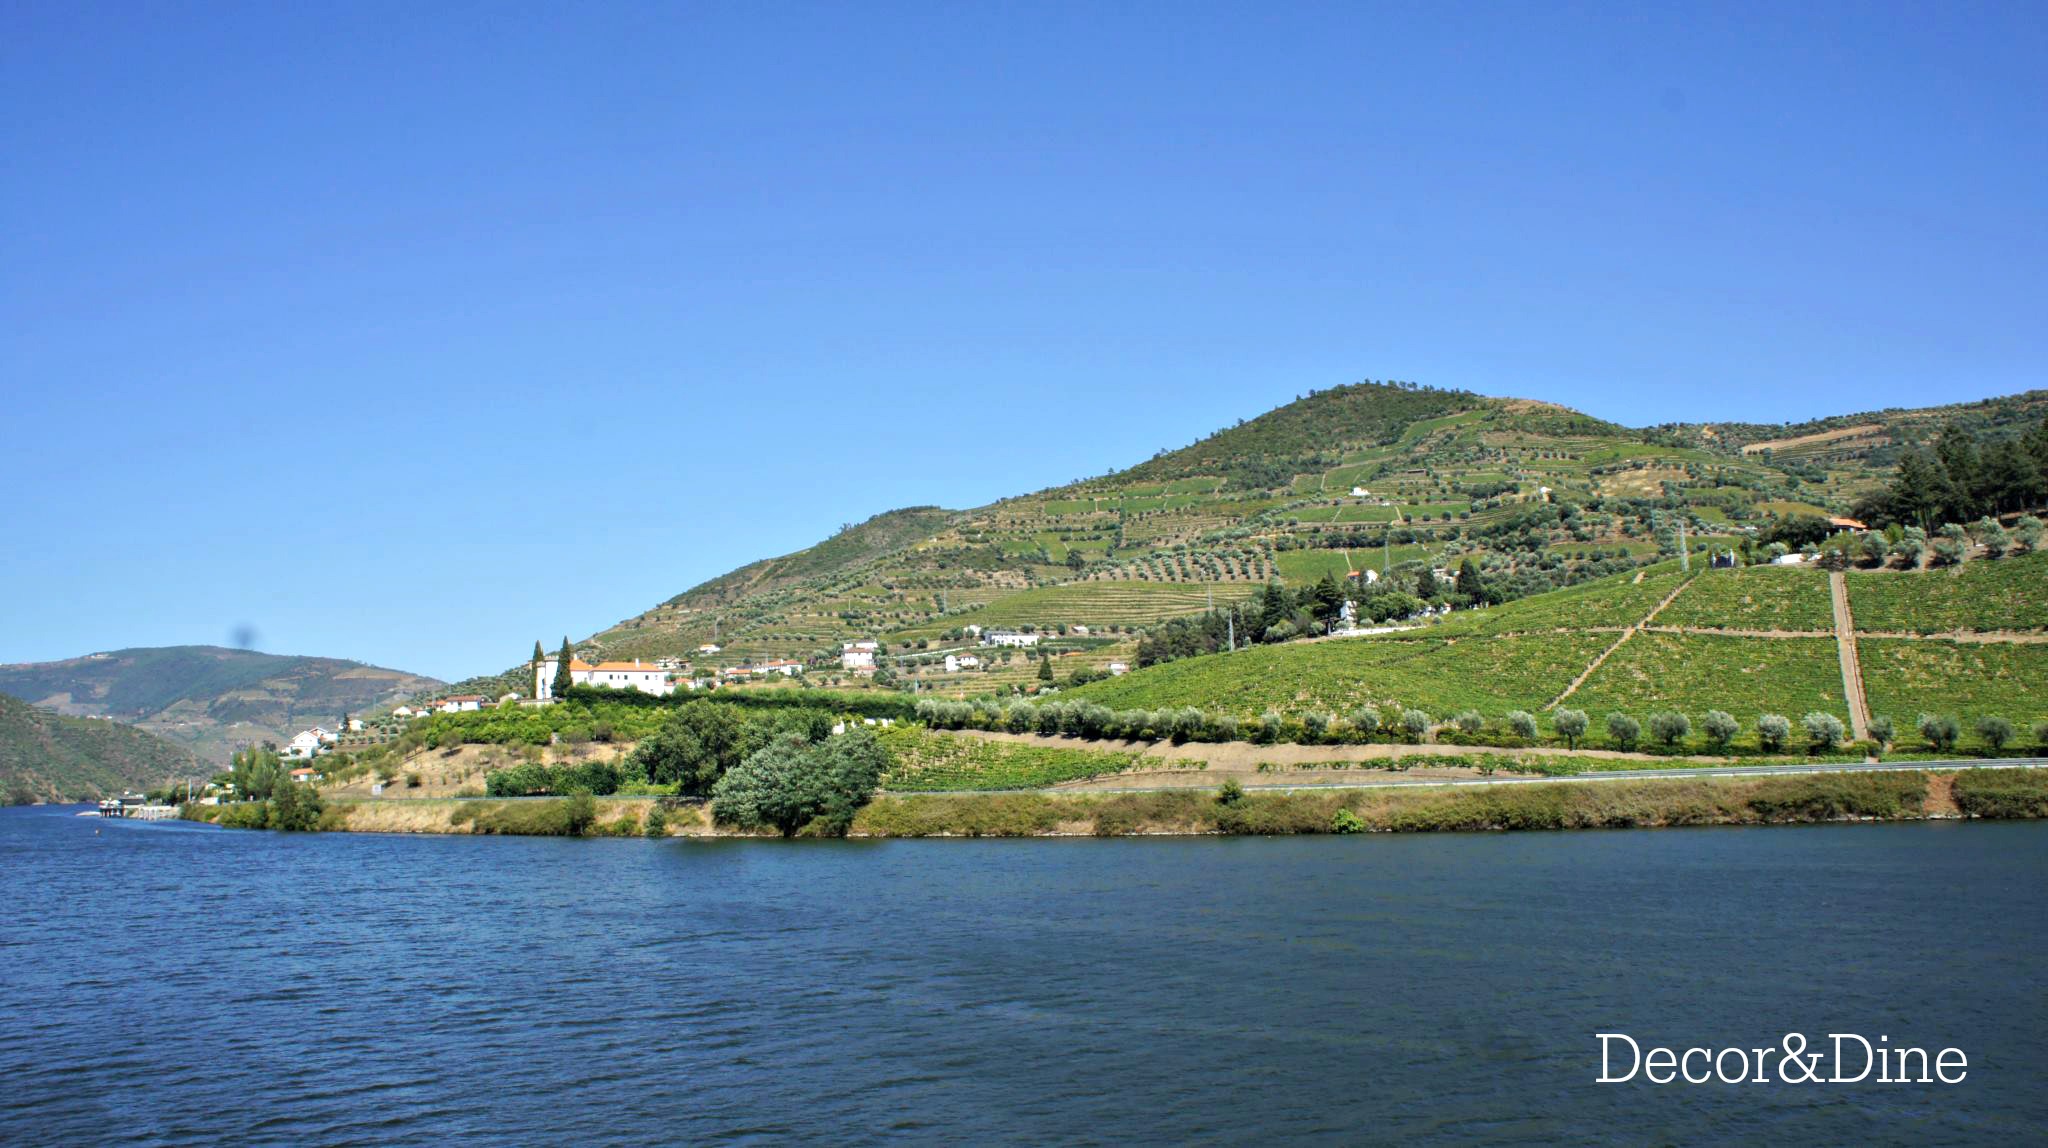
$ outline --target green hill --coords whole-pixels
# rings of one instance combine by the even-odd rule
[[[0,695],[0,799],[11,805],[35,801],[86,800],[160,784],[171,778],[194,777],[202,780],[214,770],[189,751],[149,733],[113,721],[64,717],[44,712],[16,698]]]
[[[1902,446],[1921,443],[1950,421],[1991,436],[2016,435],[2048,414],[2048,391],[1935,409],[1843,416],[1790,427],[1737,423],[1629,429],[1548,403],[1369,381],[1319,392],[1122,471],[958,512],[923,506],[880,515],[803,552],[752,564],[680,594],[578,643],[586,658],[691,657],[701,644],[718,642],[712,666],[783,657],[810,661],[829,679],[839,642],[870,637],[887,640],[898,670],[947,693],[975,693],[1025,680],[1029,668],[1020,658],[952,676],[934,663],[963,626],[1089,627],[1088,641],[1061,643],[1093,665],[1129,659],[1138,629],[1245,596],[1272,578],[1293,585],[1421,560],[1448,567],[1473,557],[1493,586],[1516,598],[1599,579],[1669,556],[1682,523],[1697,553],[1728,545],[1790,515],[1840,514],[1885,482]]]
[[[333,725],[345,713],[361,713],[440,686],[438,680],[341,659],[277,655],[207,646],[120,649],[56,662],[0,665],[0,691],[65,716],[110,718],[163,736],[214,762],[225,762],[235,745],[282,739],[313,724]]]

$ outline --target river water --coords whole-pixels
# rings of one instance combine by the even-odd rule
[[[103,1142],[705,1143],[718,1141],[1647,1143],[1652,1142],[2038,1142],[2048,1122],[2048,999],[2040,962],[2048,936],[2048,824],[1956,824],[1345,838],[834,842],[671,842],[273,834],[184,825],[100,824],[56,809],[0,810],[0,1141],[16,1144]],[[1601,1084],[1597,1032],[1628,1032],[1645,1046],[1775,1046],[1786,1032],[1852,1032],[1969,1056],[1961,1085]]]

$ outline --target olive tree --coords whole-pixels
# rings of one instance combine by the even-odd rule
[[[1590,722],[1584,710],[1560,709],[1552,717],[1553,727],[1556,733],[1567,741],[1568,748],[1575,749],[1578,741],[1587,731]]]
[[[1791,723],[1785,716],[1776,714],[1763,714],[1758,717],[1755,724],[1760,745],[1766,752],[1776,752],[1783,749],[1790,735]]]
[[[1716,748],[1725,749],[1739,733],[1740,727],[1736,719],[1725,711],[1711,710],[1704,715],[1702,726],[1710,744]]]
[[[1917,723],[1917,729],[1930,747],[1943,752],[1951,750],[1960,739],[1961,725],[1955,717],[1921,714]]]
[[[1675,747],[1691,733],[1691,724],[1687,714],[1671,711],[1653,712],[1649,718],[1649,728],[1654,737],[1667,748]]]
[[[1803,716],[1802,724],[1813,750],[1823,752],[1834,749],[1842,741],[1845,732],[1843,722],[1832,714],[1814,711]]]
[[[1606,723],[1609,739],[1617,748],[1625,752],[1633,750],[1639,739],[1642,729],[1640,721],[1627,714],[1617,711],[1609,714],[1606,719]]]
[[[1407,733],[1420,739],[1428,733],[1432,725],[1431,716],[1424,711],[1410,708],[1403,711],[1401,719],[1402,728]]]
[[[1521,738],[1533,741],[1539,736],[1535,717],[1526,711],[1515,710],[1507,713],[1503,719],[1506,728],[1515,735]]]
[[[1893,743],[1895,735],[1895,728],[1892,719],[1887,716],[1880,715],[1870,719],[1867,727],[1870,737],[1881,746],[1888,746]]]
[[[1461,731],[1467,734],[1477,734],[1484,728],[1484,717],[1476,711],[1468,709],[1459,713],[1452,719]]]
[[[1351,726],[1364,741],[1369,741],[1381,729],[1382,717],[1380,712],[1376,707],[1368,705],[1353,710],[1348,719]]]
[[[2016,732],[2014,726],[2008,719],[1998,716],[1983,716],[1974,723],[1979,736],[1994,753],[2002,751],[2006,745],[2012,741]]]

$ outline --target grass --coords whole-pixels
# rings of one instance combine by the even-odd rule
[[[1794,568],[1750,567],[1730,570],[1707,570],[1656,619],[1656,624],[1686,627],[1806,631],[1830,631],[1833,624],[1832,605],[1824,572]]]
[[[1049,746],[977,737],[951,736],[908,724],[881,731],[880,738],[897,762],[884,779],[884,789],[906,792],[1037,789],[1065,782],[1123,772],[1136,763],[1138,753]]]
[[[1859,638],[1858,643],[1866,694],[1872,713],[1891,716],[1905,737],[1921,712],[1960,716],[1967,732],[1973,718],[1984,716],[2004,716],[2025,731],[2048,714],[2048,645],[1992,643],[1962,643],[1934,640]]]
[[[1879,571],[1851,571],[1846,575],[1852,613],[1859,631],[1922,633],[1937,633],[1958,630],[2048,630],[2048,554],[2031,554],[1996,560],[1971,561],[1954,568],[1913,572]]]
[[[1806,712],[1820,710],[1847,720],[1837,652],[1832,638],[1765,639],[1639,632],[1600,667],[1564,705],[1589,713],[1597,729],[1605,714],[1618,709],[1641,718],[1653,710],[1673,709],[1697,716],[1709,709],[1725,710],[1747,725],[1760,713],[1780,713],[1796,721]]]

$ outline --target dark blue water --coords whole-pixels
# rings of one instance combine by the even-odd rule
[[[722,1140],[1680,1142],[2037,1142],[2048,1122],[2042,957],[2048,937],[2048,825],[1958,825],[1297,839],[726,843],[287,835],[93,822],[48,810],[4,810],[0,825],[0,1142],[691,1142]],[[1773,1045],[1786,1030],[1860,1032],[1970,1054],[1962,1085],[1597,1085],[1596,1031],[1628,1031],[1646,1044]]]

